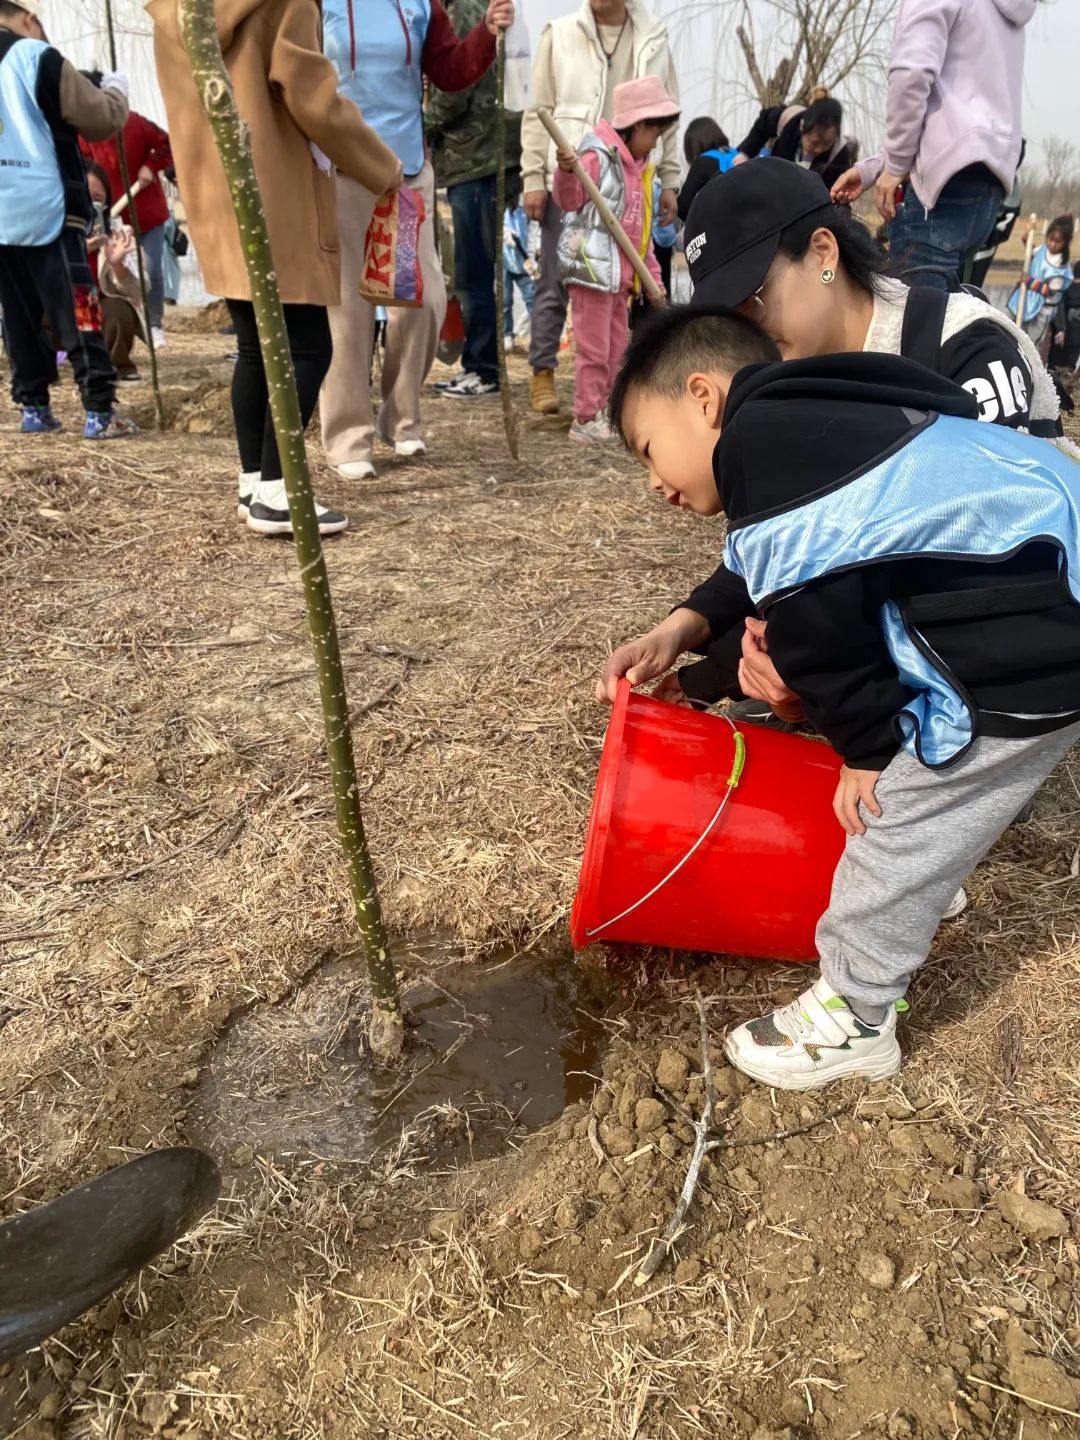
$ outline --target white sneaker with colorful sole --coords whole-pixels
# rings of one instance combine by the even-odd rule
[[[819,1088],[835,1080],[856,1076],[878,1081],[892,1075],[900,1068],[901,1054],[895,1033],[897,1010],[908,1008],[902,1000],[890,1007],[885,1020],[878,1027],[865,1024],[821,977],[795,1001],[729,1032],[723,1045],[726,1056],[735,1067],[769,1087],[799,1091]]]

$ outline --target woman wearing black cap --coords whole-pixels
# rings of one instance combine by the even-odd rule
[[[743,165],[705,185],[691,208],[685,231],[687,260],[694,289],[691,306],[735,312],[751,318],[775,340],[785,360],[862,350],[892,353],[914,359],[970,390],[980,402],[980,419],[1052,438],[1062,434],[1057,392],[1030,339],[976,295],[909,287],[883,273],[887,259],[863,225],[833,203],[819,178],[788,162]],[[799,705],[768,663],[764,629],[743,582],[721,567],[653,631],[619,648],[610,658],[604,679],[625,674],[637,685],[664,674],[683,650],[696,649],[703,658],[664,680],[656,693],[668,700],[705,703],[748,695],[771,704],[782,718],[797,718]]]

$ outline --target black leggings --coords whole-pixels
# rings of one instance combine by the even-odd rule
[[[242,470],[246,473],[260,472],[263,480],[281,479],[282,471],[268,400],[268,391],[252,302],[228,299],[227,305],[236,334],[238,357],[232,381],[231,400]],[[332,360],[331,332],[325,307],[287,303],[284,307],[286,326],[293,361],[303,423],[306,428],[317,403],[319,392]]]

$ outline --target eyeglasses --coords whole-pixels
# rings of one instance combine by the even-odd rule
[[[738,309],[743,314],[743,306],[747,306],[754,302],[758,308],[757,312],[745,315],[745,317],[759,324],[763,321],[766,313],[765,301],[763,297],[765,290],[794,262],[789,258],[768,274],[762,283]]]

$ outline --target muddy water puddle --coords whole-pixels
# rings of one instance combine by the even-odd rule
[[[568,1104],[591,1093],[605,1039],[601,1016],[609,996],[604,977],[567,957],[503,956],[486,965],[446,963],[446,945],[422,940],[399,954],[412,1039],[406,1064],[389,1072],[372,1068],[362,1042],[366,987],[361,960],[335,960],[319,968],[287,1003],[257,1006],[233,1019],[222,1034],[194,1091],[188,1115],[188,1137],[227,1162],[243,1165],[256,1153],[288,1158],[386,1166],[463,1161],[499,1152],[517,1132],[550,1122]]]

